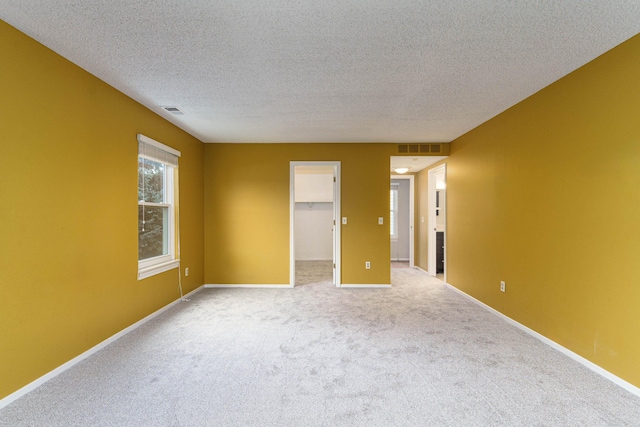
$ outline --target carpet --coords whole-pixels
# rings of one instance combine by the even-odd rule
[[[391,289],[341,289],[333,286],[325,268],[301,265],[298,269],[299,286],[291,289],[204,289],[125,336],[0,411],[0,426],[511,426],[640,426],[640,399],[514,327],[446,287],[443,283],[415,269],[393,269]]]

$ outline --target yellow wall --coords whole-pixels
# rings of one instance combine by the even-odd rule
[[[390,156],[396,146],[389,144],[207,144],[205,151],[205,284],[289,284],[289,202],[290,161],[341,161],[341,216],[348,216],[348,224],[342,226],[342,284],[390,284],[390,239],[388,226],[390,176],[389,172]],[[379,226],[376,219],[380,216],[385,217],[385,224]],[[371,262],[371,270],[364,269],[366,260]]]
[[[4,397],[177,298],[177,269],[137,282],[137,133],[141,133],[180,150],[181,220],[183,267],[190,267],[190,276],[183,279],[185,293],[203,284],[203,144],[121,93],[4,23],[0,20],[0,93],[2,97],[0,108],[2,154],[0,158],[0,325],[0,397]]]
[[[1,142],[0,173],[0,323],[7,326],[0,333],[0,399],[178,297],[175,270],[137,282],[136,133],[142,133],[183,151],[180,161],[182,261],[192,274],[182,282],[186,293],[202,284],[289,283],[289,160],[335,160],[342,162],[342,215],[350,219],[342,229],[342,283],[389,284],[389,227],[377,225],[377,216],[388,218],[389,158],[395,147],[390,144],[214,144],[206,146],[84,71],[0,21]],[[636,37],[453,142],[447,164],[448,282],[639,387],[640,335],[636,331],[640,321],[640,143],[640,37]],[[416,263],[426,269],[426,241],[416,241]],[[420,173],[415,183],[422,196],[426,195],[427,178]],[[507,281],[507,293],[499,293],[499,280]],[[372,261],[372,270],[364,270],[364,261]],[[427,205],[419,199],[418,216]]]
[[[640,385],[640,152],[640,35],[623,44],[451,143],[451,156],[447,161],[447,232],[448,281],[453,285],[635,385]],[[506,280],[506,294],[499,291],[499,280]]]

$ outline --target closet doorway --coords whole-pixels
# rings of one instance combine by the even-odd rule
[[[290,166],[290,286],[296,286],[296,263],[313,265],[315,270],[327,268],[330,272],[332,282],[335,286],[340,287],[340,227],[338,221],[340,214],[340,162],[291,161]]]
[[[408,267],[413,268],[414,264],[414,175],[391,175],[390,200],[390,242],[391,246],[390,250],[392,263],[408,263]]]

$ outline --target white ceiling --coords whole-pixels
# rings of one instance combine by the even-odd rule
[[[640,0],[475,0],[299,0],[120,0],[98,1],[68,0],[0,0],[0,18],[67,58],[205,142],[448,142],[640,32]],[[176,105],[187,113],[174,117],[159,107]]]

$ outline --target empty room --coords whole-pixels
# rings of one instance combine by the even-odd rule
[[[195,0],[181,2],[0,0],[0,137],[3,153],[0,167],[0,426],[211,426],[637,425],[640,418],[640,52],[640,4],[636,0],[539,2],[333,1],[302,2]]]

